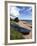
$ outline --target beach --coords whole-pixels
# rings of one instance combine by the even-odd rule
[[[29,30],[33,30],[32,29],[31,27],[33,26],[29,24],[25,21],[19,21],[17,24],[20,26]],[[32,37],[32,31],[27,35],[23,35],[24,38],[27,39],[31,39]]]
[[[31,39],[32,37],[32,25],[28,23],[25,21],[18,21],[20,22],[11,23],[11,27],[13,30],[13,28],[17,30],[17,31],[22,33],[22,35],[24,38],[25,39]],[[27,33],[26,34],[26,32],[27,32]],[[28,33],[29,33],[29,34],[28,35]]]
[[[22,27],[24,28],[28,28],[26,29],[31,30],[32,28],[31,29],[32,25],[31,25],[25,21],[19,21],[17,24]]]

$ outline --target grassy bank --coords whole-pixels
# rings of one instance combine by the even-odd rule
[[[22,39],[24,39],[24,36],[23,38],[22,33],[18,32],[15,28],[11,28],[10,31],[10,40]],[[17,22],[14,21],[9,22],[13,24]]]
[[[14,30],[10,30],[10,38],[11,40],[15,39],[13,40],[18,39],[23,39],[23,37],[21,33],[17,31],[15,30],[17,29],[12,29]]]

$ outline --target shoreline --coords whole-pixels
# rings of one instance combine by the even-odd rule
[[[21,33],[21,30],[22,32],[23,33],[25,33],[21,35],[26,39],[31,39],[32,37],[32,28],[31,28],[33,26],[24,21],[20,21],[18,22],[12,22],[10,26],[11,26],[11,29],[13,29],[13,28],[20,32]],[[25,36],[26,31],[30,33],[26,35]],[[24,30],[23,32],[22,30]],[[30,27],[30,26],[31,26],[31,27]]]
[[[19,21],[19,22],[15,24],[17,24],[21,27],[25,28],[29,30],[32,30],[32,25],[31,25],[25,21]]]

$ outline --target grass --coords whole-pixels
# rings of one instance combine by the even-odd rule
[[[10,23],[14,23],[13,24],[17,22],[14,21],[10,21]]]
[[[23,34],[17,31],[15,30],[17,29],[13,29],[11,30],[10,31],[10,40],[20,39],[24,39],[22,35]]]
[[[10,40],[15,40],[20,39],[24,39],[24,36],[23,38],[22,33],[18,32],[15,28],[11,28],[10,31]],[[11,21],[9,22],[15,24],[17,22],[13,21]]]

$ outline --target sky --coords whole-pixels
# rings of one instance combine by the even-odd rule
[[[32,20],[32,7],[26,6],[14,6],[10,7],[10,12],[11,18],[13,18],[17,17],[21,20]]]

